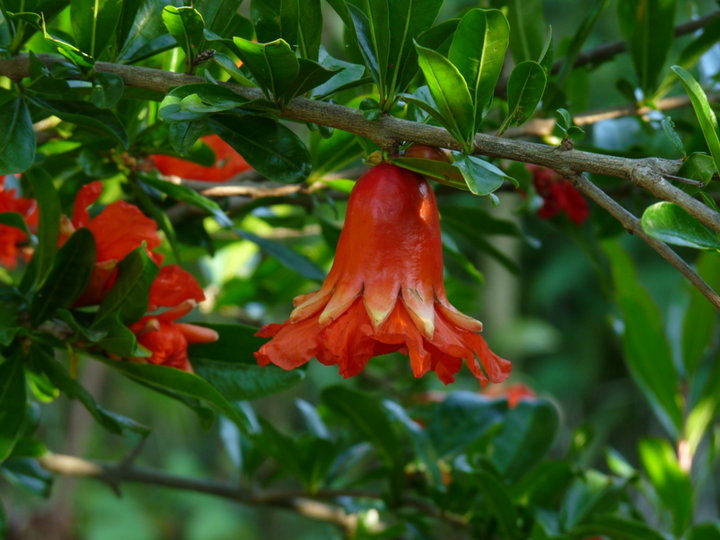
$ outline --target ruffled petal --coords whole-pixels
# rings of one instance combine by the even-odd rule
[[[149,306],[148,311],[153,311],[159,307],[170,307],[175,306],[186,300],[191,299],[197,302],[202,302],[205,298],[203,291],[198,284],[194,276],[177,265],[169,265],[161,268],[157,276],[153,282],[149,294]]]
[[[254,355],[260,365],[274,364],[284,369],[289,370],[299,367],[316,355],[319,347],[318,338],[321,328],[318,324],[316,319],[312,318],[295,323],[287,323],[280,325],[273,325],[269,331],[274,333],[273,339],[263,345]],[[255,335],[264,336],[265,327]]]
[[[101,194],[103,189],[103,185],[101,181],[94,181],[82,186],[75,199],[72,217],[72,223],[75,228],[85,227],[90,221],[89,214],[87,208],[92,204],[97,201]]]
[[[443,316],[450,322],[471,332],[482,332],[483,328],[483,323],[459,311],[448,302],[446,303],[441,301],[437,303],[437,308],[441,311]]]
[[[322,327],[335,320],[351,306],[362,293],[362,283],[355,280],[349,280],[337,283],[327,304],[319,316],[318,322]]]
[[[144,242],[150,250],[159,246],[161,242],[157,230],[157,224],[141,212],[139,208],[124,201],[118,201],[109,205],[97,216],[90,221],[87,226],[93,234],[96,242],[98,262],[113,259],[121,260]]]
[[[317,357],[320,362],[326,365],[338,365],[339,373],[346,378],[359,374],[368,362],[376,353],[376,344],[372,337],[373,329],[361,300],[357,299],[354,304],[345,311],[334,321],[323,328],[319,338],[320,347],[317,352]]]
[[[324,287],[313,293],[298,296],[293,301],[295,308],[292,312],[289,319],[293,323],[307,318],[315,314],[322,309],[327,303],[333,291],[332,289]]]
[[[415,377],[421,377],[431,369],[431,353],[426,349],[423,337],[405,306],[399,302],[385,323],[375,334],[375,339],[383,343],[403,346],[403,352],[409,356],[412,370]]]

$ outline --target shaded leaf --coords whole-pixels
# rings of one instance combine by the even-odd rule
[[[682,208],[674,203],[663,201],[652,205],[643,212],[641,223],[645,232],[654,237],[667,243],[700,249],[720,250],[720,236],[699,222]]]
[[[36,139],[28,109],[23,99],[19,97],[15,97],[8,91],[0,88],[0,125],[4,127],[0,131],[0,175],[24,172],[34,163],[36,149]]]

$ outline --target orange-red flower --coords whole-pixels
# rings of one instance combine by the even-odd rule
[[[315,357],[325,365],[337,365],[344,378],[357,375],[372,357],[396,351],[409,355],[411,367],[416,378],[433,370],[444,383],[452,382],[464,360],[475,377],[483,384],[505,380],[510,373],[511,363],[494,354],[480,335],[483,324],[455,309],[447,299],[443,281],[443,259],[437,206],[434,194],[427,182],[417,174],[390,164],[379,164],[359,179],[350,197],[345,225],[339,240],[333,267],[319,291],[297,297],[294,302],[295,308],[287,322],[264,326],[256,335],[273,338],[254,354],[261,365],[275,364],[285,369],[293,369]]]
[[[171,175],[189,179],[217,182],[226,181],[243,172],[251,169],[250,165],[228,144],[215,134],[200,138],[203,142],[212,148],[215,153],[216,160],[213,166],[208,167],[186,160],[170,156],[157,154],[150,157],[159,171],[164,175]]]
[[[137,358],[136,361],[144,361],[155,364],[176,368],[189,372],[193,372],[187,353],[188,344],[212,342],[218,340],[218,334],[213,330],[195,325],[174,322],[189,313],[197,303],[193,300],[186,300],[172,309],[159,314],[146,316],[129,327],[136,335],[139,343],[151,352],[151,356],[147,358]]]
[[[16,212],[23,216],[28,226],[32,228],[36,225],[38,220],[37,205],[33,199],[28,199],[17,196],[15,189],[6,189],[4,185],[5,180],[5,176],[0,176],[0,213],[9,212]],[[4,225],[0,225],[0,264],[12,269],[16,266],[18,257],[21,252],[20,246],[27,241],[27,237],[21,230],[14,227]]]
[[[99,304],[114,283],[117,272],[117,264],[132,251],[145,243],[149,254],[157,264],[162,263],[162,256],[151,251],[159,246],[161,242],[155,221],[145,216],[138,207],[124,201],[117,201],[107,206],[96,216],[91,218],[87,208],[98,199],[102,191],[102,182],[96,181],[83,186],[76,197],[71,221],[66,219],[61,226],[61,244],[78,228],[85,227],[92,232],[96,245],[96,265],[88,285],[76,303],[78,306]]]
[[[543,199],[543,206],[536,212],[540,218],[549,219],[562,212],[566,213],[569,219],[579,226],[589,217],[589,208],[587,202],[574,186],[571,181],[561,176],[554,170],[528,163],[527,167],[533,174],[533,180],[536,191]]]
[[[483,391],[483,395],[491,397],[503,397],[507,398],[509,408],[514,408],[521,400],[533,400],[536,396],[535,392],[529,387],[522,383],[514,383],[516,384],[492,386]]]
[[[173,307],[178,305],[187,300],[193,300],[196,302],[202,302],[205,298],[203,291],[193,276],[178,265],[168,265],[161,268],[158,274],[152,284],[149,294],[149,303],[147,311],[154,311],[160,307]]]

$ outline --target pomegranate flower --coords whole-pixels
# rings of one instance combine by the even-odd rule
[[[560,213],[565,212],[570,220],[579,226],[588,218],[589,210],[587,202],[574,186],[571,181],[561,176],[554,170],[528,163],[527,167],[533,174],[533,180],[536,191],[543,199],[543,206],[536,212],[540,218],[549,219]]]
[[[186,300],[177,306],[162,313],[146,316],[129,327],[136,335],[139,343],[151,352],[151,356],[147,358],[136,358],[135,361],[144,362],[176,368],[192,373],[193,369],[189,361],[187,350],[188,345],[194,343],[205,343],[215,341],[219,338],[218,333],[213,330],[195,325],[175,322],[178,319],[188,314],[196,305],[195,300]]]
[[[379,164],[359,179],[350,197],[345,225],[339,240],[333,267],[319,291],[297,297],[294,301],[295,308],[287,322],[264,326],[256,335],[273,338],[254,354],[261,365],[275,364],[285,369],[294,369],[315,356],[324,365],[338,365],[340,374],[346,377],[357,375],[372,357],[397,351],[409,356],[414,376],[419,377],[433,370],[445,384],[453,381],[464,360],[475,377],[483,384],[505,380],[511,371],[510,363],[494,354],[480,335],[483,324],[455,309],[447,299],[443,279],[443,259],[437,206],[434,194],[427,182],[417,174],[390,164]]]
[[[251,168],[249,164],[228,144],[215,134],[200,138],[203,142],[212,148],[215,153],[216,160],[214,166],[208,167],[186,160],[166,155],[155,155],[149,156],[161,174],[177,176],[182,178],[213,182],[220,182],[225,181]]]
[[[4,185],[5,180],[5,176],[0,176],[0,213],[9,212],[15,212],[20,214],[24,217],[26,222],[31,228],[36,225],[38,220],[37,205],[33,199],[28,199],[16,196],[16,191],[12,189],[6,189]],[[5,225],[0,225],[0,264],[8,268],[15,268],[18,257],[22,252],[21,245],[27,241],[26,235],[19,229]]]

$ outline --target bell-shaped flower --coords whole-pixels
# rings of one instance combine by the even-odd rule
[[[241,173],[251,169],[250,165],[231,146],[216,135],[209,135],[200,139],[215,152],[215,163],[211,166],[204,166],[194,162],[171,156],[158,154],[150,156],[150,158],[160,173],[167,176],[176,176],[181,178],[213,182],[221,182],[226,181]]]
[[[453,381],[464,360],[472,373],[482,384],[504,381],[510,373],[511,364],[493,353],[480,334],[482,323],[458,311],[448,300],[443,281],[443,260],[437,203],[430,185],[417,174],[390,164],[379,164],[359,179],[350,197],[344,228],[340,237],[333,267],[319,291],[295,298],[295,307],[287,322],[264,326],[256,335],[273,338],[254,354],[261,365],[272,363],[286,369],[296,368],[314,357],[325,365],[337,365],[344,378],[357,375],[372,357],[397,351],[409,356],[413,373],[417,378],[433,370],[445,384]]]

